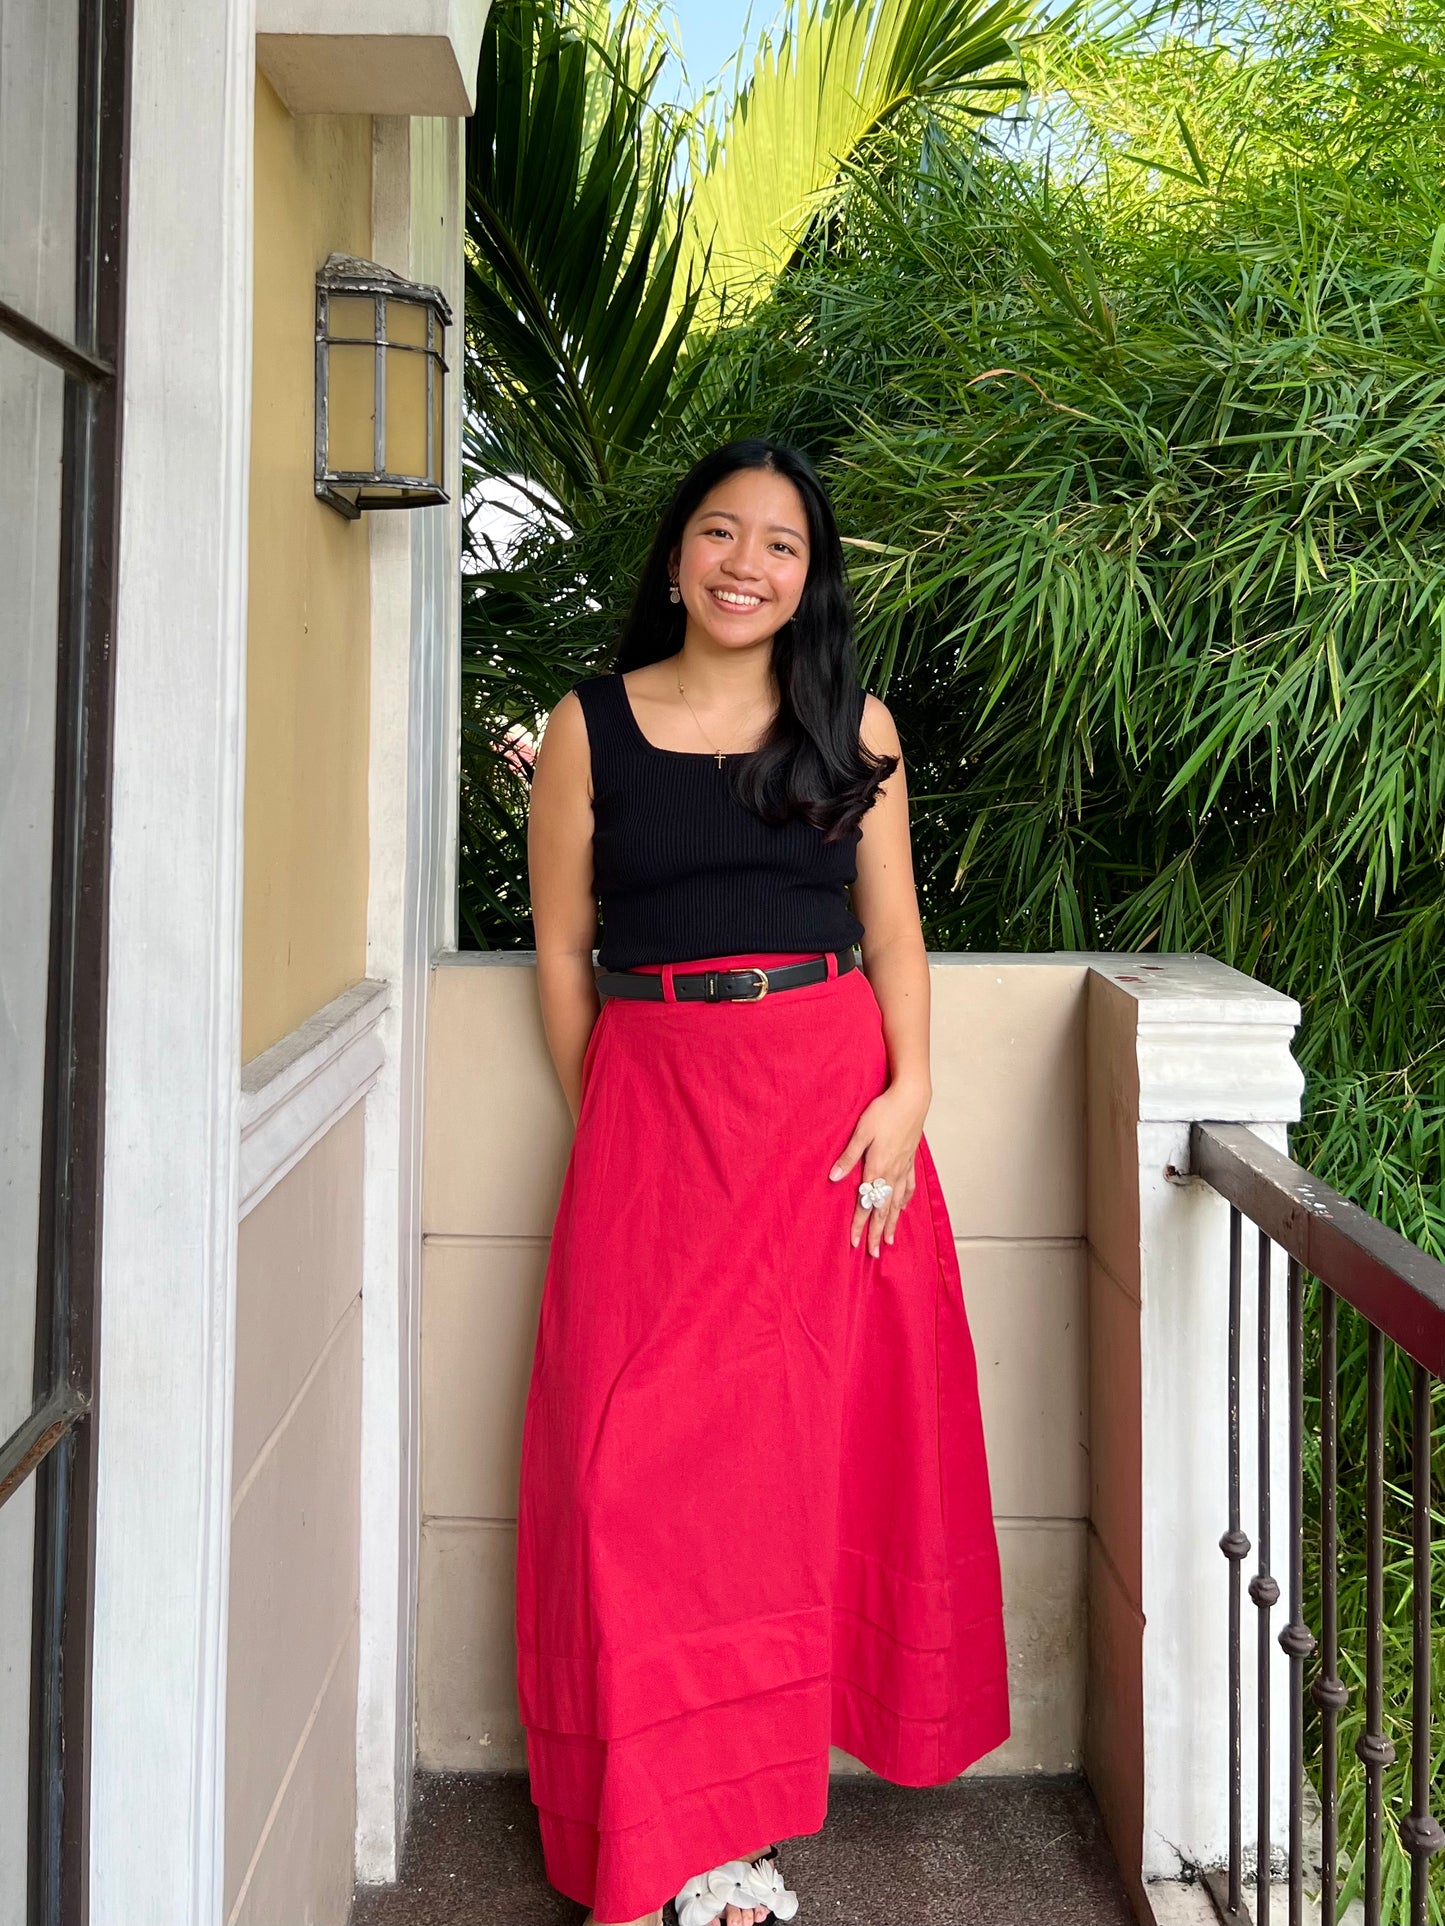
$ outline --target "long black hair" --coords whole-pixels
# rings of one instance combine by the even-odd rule
[[[752,437],[726,444],[699,460],[679,482],[658,527],[621,634],[614,667],[620,673],[671,657],[681,649],[686,631],[687,607],[669,601],[670,560],[691,517],[713,489],[740,469],[771,470],[795,484],[806,510],[810,553],[807,577],[797,611],[772,637],[771,666],[780,696],[773,727],[756,752],[727,758],[734,794],[765,821],[777,824],[800,816],[834,840],[850,832],[873,802],[878,788],[899,764],[896,755],[876,755],[861,744],[859,733],[864,697],[859,678],[851,601],[836,520],[822,484],[809,458],[795,447],[768,439]]]

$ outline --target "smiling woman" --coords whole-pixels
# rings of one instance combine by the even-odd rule
[[[757,680],[755,665],[743,651],[793,620],[806,582],[811,551],[807,535],[794,525],[807,521],[796,486],[782,475],[741,469],[714,488],[685,525],[681,541],[669,559],[671,596],[686,608],[699,645],[705,641],[729,652],[734,681],[711,698],[709,722],[724,736],[748,735],[764,704],[754,704],[754,716],[738,720],[738,704]],[[676,699],[668,700],[639,676],[628,690],[635,706],[661,709],[660,725],[665,731],[690,726],[714,747],[713,736],[679,675],[674,682],[688,713],[679,718]],[[770,691],[763,692],[768,714],[776,707]]]
[[[754,1926],[798,1912],[769,1841],[819,1831],[827,1815],[830,1744],[902,1785],[942,1784],[1010,1735],[1001,1587],[974,1354],[951,1226],[923,1125],[930,1101],[928,968],[914,891],[901,749],[886,707],[861,691],[837,529],[816,473],[795,449],[752,440],[717,451],[683,479],[657,532],[613,672],[583,680],[554,707],[535,767],[529,833],[539,992],[548,1045],[577,1127],[549,1251],[524,1422],[517,1546],[517,1688],[548,1876],[562,1892],[594,1908],[585,1926]]]

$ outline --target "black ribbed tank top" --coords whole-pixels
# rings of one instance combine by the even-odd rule
[[[621,673],[591,677],[575,685],[586,721],[592,763],[594,882],[601,925],[598,962],[610,970],[752,951],[846,950],[861,939],[864,927],[849,909],[844,890],[856,877],[856,851],[862,828],[830,844],[809,822],[767,825],[733,795],[726,761],[721,767],[712,752],[668,751],[649,742],[636,719]]]

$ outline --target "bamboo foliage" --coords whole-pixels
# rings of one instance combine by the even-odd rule
[[[857,215],[856,254],[818,279],[806,326],[815,329],[825,301],[856,381],[859,339],[884,344],[835,459],[836,484],[858,537],[857,584],[878,679],[928,691],[944,840],[935,851],[935,903],[948,941],[1212,949],[1291,987],[1320,988],[1341,1015],[1339,972],[1359,979],[1353,939],[1408,904],[1426,973],[1445,842],[1445,540],[1440,452],[1445,449],[1445,391],[1417,305],[1428,230],[1416,234],[1419,263],[1362,259],[1339,238],[1361,219],[1356,186],[1323,164],[1254,212],[1246,248],[1217,223],[1138,240],[1086,231],[1087,203],[1065,211],[975,173],[940,171],[902,206],[877,194]],[[929,277],[928,321],[911,314],[907,292]]]

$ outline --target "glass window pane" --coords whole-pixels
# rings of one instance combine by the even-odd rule
[[[37,1475],[33,1472],[0,1509],[0,1921],[27,1920],[29,1785],[32,1696],[32,1628]]]
[[[74,339],[78,40],[79,0],[0,0],[0,263],[0,299],[56,335]]]
[[[57,369],[0,335],[0,557],[5,588],[0,597],[0,986],[0,1440],[12,1433],[32,1408],[37,1312],[37,1253],[51,916],[60,523],[64,379]]]

